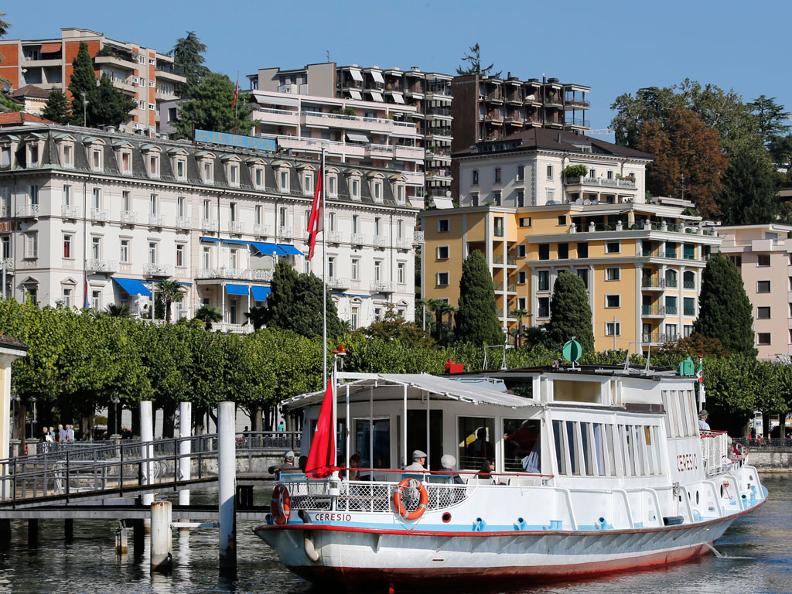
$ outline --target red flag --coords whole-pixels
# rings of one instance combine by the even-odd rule
[[[307,461],[305,473],[309,478],[324,478],[330,475],[336,468],[336,449],[335,430],[333,422],[333,402],[334,398],[332,380],[327,385],[315,432],[312,439]]]
[[[239,83],[237,79],[235,86],[233,98],[231,104],[231,108],[233,108],[236,106],[238,99],[239,87]]]
[[[312,206],[309,217],[307,231],[309,235],[308,239],[309,247],[309,253],[307,259],[310,261],[313,257],[315,251],[315,247],[318,234],[322,229],[322,211],[324,204],[322,188],[323,171],[321,168],[316,182],[314,196]]]

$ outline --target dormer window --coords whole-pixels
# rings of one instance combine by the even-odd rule
[[[405,204],[406,200],[406,186],[402,183],[398,183],[394,185],[394,194],[396,202],[401,205]]]
[[[99,148],[91,148],[90,151],[90,160],[91,168],[95,171],[101,171],[103,167],[102,156],[102,150]]]
[[[288,169],[280,169],[278,172],[278,190],[282,193],[290,193],[290,173]]]
[[[257,166],[253,168],[254,173],[253,176],[254,180],[254,184],[256,188],[264,188],[264,170],[261,166]]]
[[[304,171],[303,174],[303,193],[306,195],[312,195],[314,187],[314,177],[312,171]]]
[[[226,172],[229,185],[237,187],[240,183],[239,164],[235,162],[229,162],[226,167]]]
[[[181,157],[175,159],[175,174],[177,179],[182,180],[186,178],[186,160]]]
[[[37,167],[40,165],[39,148],[38,143],[31,143],[27,145],[27,161],[28,167]]]
[[[350,195],[351,199],[356,200],[361,200],[361,181],[359,176],[355,176],[350,178],[350,182],[349,186],[350,190]]]
[[[60,147],[61,163],[62,167],[74,167],[74,148],[72,143],[63,142]]]
[[[212,161],[208,159],[204,159],[201,164],[201,169],[202,179],[204,183],[213,183],[213,165]]]
[[[337,197],[338,193],[338,179],[337,174],[333,173],[327,173],[325,178],[327,187],[327,195],[333,198]]]
[[[160,177],[160,158],[158,154],[150,154],[148,157],[148,173],[150,177]]]
[[[0,168],[9,168],[11,165],[11,146],[2,146],[0,149]]]
[[[383,186],[381,180],[373,180],[372,183],[372,197],[375,202],[383,202]]]

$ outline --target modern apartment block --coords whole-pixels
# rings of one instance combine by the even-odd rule
[[[86,286],[89,305],[100,310],[113,303],[127,303],[135,316],[150,318],[152,297],[160,280],[169,279],[183,283],[187,294],[175,317],[191,316],[203,304],[222,311],[221,330],[248,331],[245,314],[251,306],[266,301],[276,258],[286,258],[297,270],[322,274],[322,247],[311,262],[306,261],[306,228],[319,164],[318,160],[228,146],[151,139],[76,127],[31,124],[0,129],[0,243],[6,279],[6,294],[48,305],[83,306]],[[387,169],[335,163],[326,170],[328,280],[341,317],[355,327],[368,325],[390,306],[411,320],[414,312],[414,228],[418,211],[405,200],[404,179]]]
[[[578,274],[587,286],[597,350],[624,349],[640,353],[691,333],[697,311],[701,274],[710,252],[721,240],[696,217],[685,215],[686,201],[664,198],[646,202],[644,186],[645,169],[651,155],[567,131],[536,127],[497,141],[481,142],[454,157],[459,166],[460,208],[427,210],[423,214],[424,243],[422,298],[443,299],[456,306],[463,260],[473,249],[484,253],[494,282],[498,312],[504,329],[512,331],[519,325],[541,326],[550,320],[550,303],[555,280],[560,273]],[[583,165],[589,173],[573,177],[566,173],[568,166]]]
[[[501,139],[527,129],[540,127],[584,133],[590,127],[586,115],[589,105],[588,97],[590,86],[562,83],[556,78],[550,78],[521,80],[508,73],[506,79],[495,77],[484,77],[474,74],[455,77],[452,82],[453,106],[453,134],[452,153],[464,151],[475,143]],[[453,195],[458,195],[459,185],[454,185]]]
[[[351,143],[353,158],[383,160],[393,151],[393,166],[416,180],[421,179],[421,192],[415,196],[448,197],[450,189],[452,99],[451,92],[451,76],[439,73],[426,73],[415,67],[405,71],[399,68],[362,67],[355,65],[339,66],[331,61],[292,70],[265,67],[249,77],[253,96],[259,107],[254,113],[259,133],[291,136],[280,143],[284,146],[305,145],[299,140],[306,138],[316,146],[316,138],[343,157],[349,155]],[[301,112],[307,115],[300,130],[292,117],[287,123],[279,116],[290,117],[272,109]],[[373,144],[368,154],[360,145]],[[315,113],[325,114],[324,119],[316,120]]]
[[[788,357],[792,352],[792,226],[773,224],[716,227],[722,240],[720,251],[731,259],[740,269],[745,289],[753,307],[755,342],[759,357],[763,359],[775,359],[779,356]]]
[[[79,50],[80,43],[85,43],[96,67],[97,75],[108,74],[116,88],[127,94],[137,102],[137,108],[131,112],[131,119],[126,128],[137,133],[152,135],[157,131],[158,112],[157,104],[162,101],[178,98],[178,85],[185,83],[187,79],[176,72],[172,56],[129,42],[114,40],[99,32],[78,28],[62,28],[60,38],[29,40],[0,39],[0,77],[8,79],[12,90],[31,85],[48,90],[56,88],[66,90],[71,79],[73,64]]]

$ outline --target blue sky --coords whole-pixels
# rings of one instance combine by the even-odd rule
[[[12,25],[8,38],[36,38],[57,36],[60,26],[78,26],[99,30],[110,36],[165,51],[187,30],[195,30],[208,46],[208,67],[240,78],[262,66],[294,67],[325,60],[327,50],[335,62],[407,67],[418,64],[425,70],[452,72],[469,45],[480,42],[485,62],[495,62],[496,68],[523,78],[557,75],[564,82],[578,82],[592,86],[590,118],[593,128],[607,128],[611,117],[610,104],[617,95],[648,85],[668,85],[687,77],[733,89],[749,99],[761,94],[774,96],[792,112],[792,83],[788,37],[792,14],[792,2],[756,0],[749,3],[732,0],[663,0],[659,2],[615,0],[549,2],[521,1],[352,1],[340,2],[305,0],[272,2],[241,0],[222,2],[168,0],[161,2],[132,2],[117,0],[40,0],[34,3],[11,0],[2,7]]]

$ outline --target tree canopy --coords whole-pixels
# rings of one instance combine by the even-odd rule
[[[727,225],[763,224],[775,221],[779,211],[780,204],[776,197],[777,187],[773,164],[766,153],[757,151],[753,153],[741,153],[732,158],[725,176],[724,186],[720,197],[722,222]]]
[[[177,124],[178,134],[186,138],[192,138],[194,130],[199,129],[226,132],[246,133],[252,128],[252,122],[248,119],[251,109],[247,101],[240,97],[236,106],[232,105],[236,86],[226,75],[215,73],[209,73],[204,75],[190,93],[190,97],[182,106]]]
[[[127,120],[130,112],[136,107],[136,102],[130,97],[115,88],[109,76],[103,74],[97,83],[93,61],[84,42],[80,42],[78,53],[73,62],[73,71],[69,86],[69,90],[74,100],[73,117],[74,123],[86,126],[118,126]],[[83,110],[83,100],[87,101],[87,106]]]
[[[481,251],[475,250],[463,261],[457,317],[457,338],[462,341],[480,345],[494,345],[503,343],[503,332],[497,314],[493,283],[485,258]]]
[[[554,284],[551,302],[551,317],[548,326],[549,339],[556,345],[560,345],[574,337],[583,347],[585,351],[594,351],[594,340],[592,324],[592,315],[585,286],[582,280],[575,274],[563,272],[558,275]]]
[[[755,356],[752,310],[752,306],[746,294],[740,272],[734,263],[727,258],[718,254],[710,257],[702,274],[702,285],[699,300],[699,314],[694,324],[694,331],[708,338],[717,338],[729,353]]]
[[[501,77],[501,71],[496,72],[492,72],[494,68],[494,64],[490,64],[486,66],[482,66],[481,61],[481,51],[479,43],[475,43],[474,45],[469,47],[468,51],[461,59],[465,65],[456,67],[457,75],[462,75],[477,74],[483,77],[491,76],[496,77]]]
[[[46,104],[42,112],[42,117],[60,124],[67,124],[73,122],[73,116],[70,102],[61,89],[53,89],[50,93]]]
[[[174,47],[171,52],[174,58],[174,63],[181,71],[186,78],[186,83],[181,91],[182,98],[191,98],[194,90],[196,89],[204,77],[210,73],[209,68],[205,66],[205,61],[204,54],[207,47],[199,38],[196,32],[192,31],[187,31],[185,37],[177,39]]]

